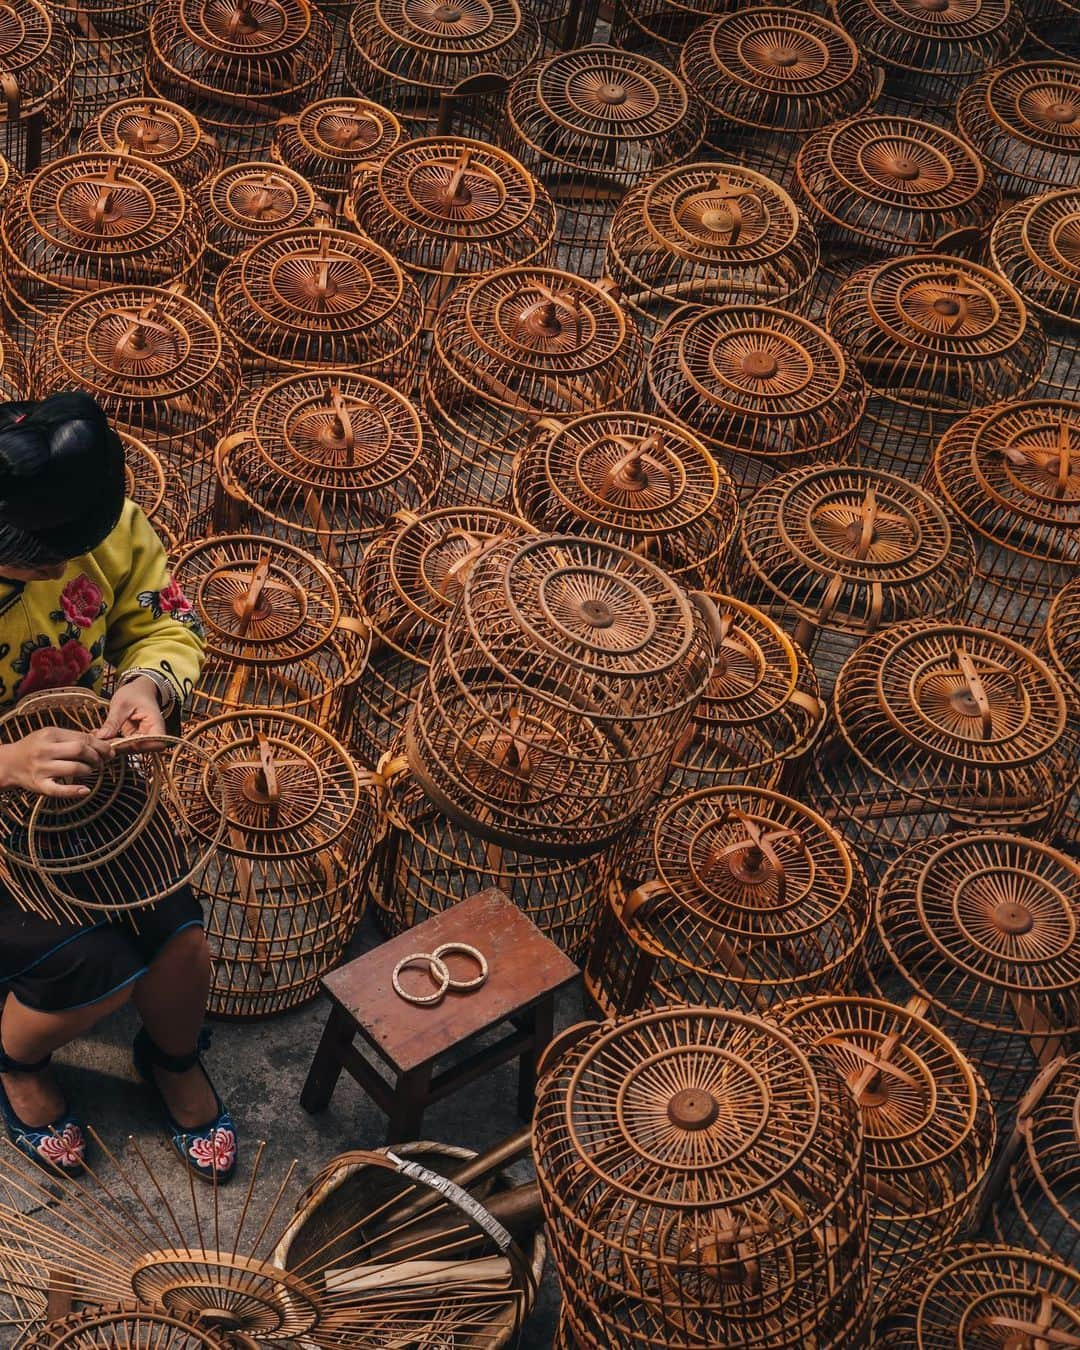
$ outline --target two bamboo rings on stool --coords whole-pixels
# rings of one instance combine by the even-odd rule
[[[487,959],[477,948],[463,942],[450,942],[438,946],[433,953],[413,953],[400,960],[394,968],[391,979],[394,992],[404,1001],[419,1006],[434,1006],[442,1002],[448,992],[461,993],[475,992],[487,981],[489,969]],[[402,985],[400,977],[404,970],[425,965],[435,986],[433,993],[420,995],[408,992]],[[465,955],[477,964],[479,973],[471,979],[454,979],[444,958],[452,954]]]

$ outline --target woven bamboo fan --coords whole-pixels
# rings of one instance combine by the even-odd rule
[[[448,476],[441,495],[444,503],[504,503],[515,453],[529,440],[536,419],[546,414],[561,418],[624,405],[635,398],[643,360],[641,337],[607,286],[599,286],[550,268],[509,268],[462,284],[455,290],[434,320],[432,350],[423,375],[422,402],[425,415],[442,447]]]
[[[353,233],[335,230],[324,221],[313,227],[285,229],[262,240],[224,269],[215,288],[215,306],[223,327],[239,347],[244,370],[250,385],[276,373],[325,369],[363,373],[409,387],[418,359],[423,304],[414,284],[385,250]]]
[[[213,537],[193,544],[177,557],[172,575],[185,591],[206,634],[207,661],[190,704],[194,718],[249,708],[265,708],[305,717],[336,734],[347,731],[353,688],[364,670],[370,645],[366,629],[354,616],[355,603],[343,583],[319,560],[284,542],[253,535]]]
[[[819,251],[815,233],[788,195],[773,181],[738,165],[697,163],[664,170],[646,179],[624,197],[610,225],[605,268],[648,335],[654,335],[657,328],[683,305],[757,303],[799,311],[819,266]]]
[[[1063,61],[1036,61],[1016,64],[990,73],[969,85],[958,100],[955,115],[959,133],[973,145],[998,180],[1007,196],[1017,199],[1075,184],[1080,173],[1080,63]]]
[[[40,334],[31,356],[32,381],[39,396],[78,387],[90,393],[118,426],[142,440],[167,463],[181,472],[188,490],[195,530],[203,530],[208,521],[213,489],[213,451],[222,429],[231,422],[240,392],[240,362],[234,347],[200,305],[174,289],[134,286],[113,288],[77,299]]]
[[[207,264],[217,274],[230,262],[267,237],[281,231],[312,226],[326,207],[318,201],[313,187],[292,170],[263,161],[247,161],[230,165],[203,182],[195,197],[203,216],[207,233]]]
[[[491,140],[501,119],[507,81],[535,60],[541,48],[540,26],[530,9],[522,9],[517,0],[362,0],[351,9],[345,82],[351,92],[371,99],[395,112],[409,138],[453,132]]]
[[[204,754],[224,784],[226,831],[216,861],[203,873],[196,891],[204,906],[213,964],[208,1006],[212,1015],[235,1018],[260,1018],[299,1006],[318,996],[320,978],[341,960],[362,914],[363,892],[360,883],[370,857],[376,821],[373,791],[345,749],[314,723],[276,712],[242,711],[205,721],[189,733],[189,742]],[[193,796],[184,802],[186,815],[197,824],[206,811],[204,783],[192,779],[185,785]]]
[[[27,351],[44,323],[85,292],[116,286],[189,286],[197,293],[203,276],[205,233],[200,213],[186,197],[175,178],[154,164],[124,153],[110,154],[79,154],[52,161],[8,198],[0,218],[0,280],[13,334]]]
[[[354,173],[359,169],[379,163],[402,139],[402,127],[394,113],[364,98],[337,97],[314,102],[295,115],[280,119],[276,126],[270,153],[273,160],[300,175],[337,211],[341,209]]]
[[[71,89],[74,121],[77,128],[83,128],[101,111],[117,100],[140,94],[143,87],[143,72],[153,0],[91,0],[83,6],[76,0],[52,0],[51,8],[56,18],[63,22],[73,42],[75,59]]]
[[[1044,626],[1052,600],[1066,583],[1080,576],[1080,403],[1042,401],[1004,404],[977,412],[957,422],[939,442],[927,480],[928,487],[964,521],[976,547],[976,568],[967,610],[973,620],[1026,642],[1036,639]]]
[[[454,820],[491,841],[554,856],[582,856],[613,841],[652,802],[665,780],[675,748],[703,691],[713,660],[713,633],[720,621],[710,601],[698,594],[695,605],[659,568],[627,551],[591,540],[545,536],[497,544],[477,559],[465,579],[461,602],[452,610],[406,724],[408,764],[430,798]]]
[[[902,478],[876,470],[828,465],[794,470],[764,485],[746,506],[737,531],[729,565],[729,582],[733,592],[773,617],[813,659],[819,677],[831,684],[840,666],[859,642],[876,632],[913,619],[948,619],[963,613],[974,572],[972,545],[962,525],[929,493]]]
[[[862,1345],[868,1275],[861,1133],[856,1104],[825,1054],[770,1022],[720,1010],[678,1007],[579,1030],[577,1041],[558,1058],[556,1045],[538,1093],[533,1149],[571,1344],[636,1350],[738,1345],[793,1350],[811,1345],[831,1350]]]
[[[771,307],[734,305],[720,308],[695,307],[674,315],[659,333],[649,355],[646,373],[650,410],[681,425],[699,436],[745,497],[778,472],[819,461],[844,461],[854,450],[866,401],[866,389],[855,362],[829,335],[808,320]]]
[[[737,5],[696,30],[683,46],[679,62],[680,75],[709,112],[706,143],[719,160],[738,162],[788,185],[791,180],[795,156],[811,132],[869,109],[877,95],[879,78],[849,36],[837,25],[794,8]]]
[[[86,154],[126,153],[153,163],[169,172],[186,191],[192,192],[221,167],[221,154],[216,142],[202,130],[196,118],[180,105],[159,99],[134,97],[113,102],[99,113],[84,128],[79,137],[79,151]]]
[[[870,1193],[870,1241],[878,1300],[899,1287],[910,1266],[931,1256],[969,1228],[990,1166],[996,1135],[993,1107],[985,1083],[949,1038],[921,1015],[926,1003],[917,998],[902,1007],[881,1000],[838,995],[793,1000],[775,1013],[782,1028],[811,1040],[829,1056],[857,1099],[864,1127],[867,1189]]]
[[[4,883],[18,907],[54,922],[93,924],[128,914],[137,928],[139,910],[181,889],[208,864],[224,834],[223,785],[219,775],[201,751],[176,738],[131,737],[116,743],[116,754],[85,781],[90,794],[76,799],[46,798],[22,790],[5,794],[0,810],[4,842],[0,854]],[[83,689],[59,689],[28,695],[0,719],[0,736],[8,745],[48,726],[86,733],[97,732],[106,718],[108,702]],[[184,782],[194,775],[205,781],[204,817],[198,829],[184,806]]]
[[[939,439],[957,419],[976,407],[1027,395],[1046,367],[1046,337],[1014,288],[996,273],[965,260],[940,254],[919,254],[887,261],[856,271],[837,291],[828,310],[827,329],[856,359],[870,389],[859,453],[864,463],[916,479],[926,466]]]
[[[545,189],[510,155],[474,140],[456,137],[436,137],[406,142],[388,153],[376,167],[357,173],[346,212],[362,232],[386,249],[418,284],[431,316],[455,283],[467,277],[512,265],[547,264],[551,259],[556,224],[554,207]]]
[[[842,668],[834,692],[832,737],[820,747],[806,789],[824,815],[844,831],[870,871],[891,860],[910,843],[950,828],[1007,829],[1048,837],[1055,831],[1080,770],[1075,734],[1067,726],[1065,696],[1048,667],[1019,644],[986,629],[913,621],[877,635],[859,646]]]
[[[185,483],[178,469],[153,451],[144,443],[121,429],[118,434],[124,449],[125,465],[125,495],[140,507],[171,554],[188,538],[191,520],[190,501]]]
[[[180,103],[197,117],[203,127],[218,143],[227,162],[264,158],[269,149],[278,117],[297,111],[326,92],[332,48],[330,26],[317,7],[301,0],[166,0],[153,8],[145,73],[147,92]]]
[[[6,0],[0,8],[0,68],[6,77],[0,95],[4,104],[4,115],[0,122],[0,152],[18,172],[29,173],[66,146],[73,119],[72,85],[75,54],[70,35],[48,6],[35,0]]]
[[[218,447],[215,463],[223,492],[216,506],[215,523],[217,530],[242,528],[302,545],[337,570],[353,585],[366,543],[401,511],[414,512],[428,507],[439,483],[440,465],[416,411],[406,397],[385,384],[363,375],[314,374],[289,376],[262,389],[247,403],[232,432]]]
[[[652,560],[685,588],[715,588],[722,582],[727,551],[738,517],[735,488],[700,440],[684,430],[644,413],[605,412],[586,415],[565,423],[542,419],[537,438],[520,452],[513,466],[510,501],[515,512],[545,533],[579,535],[617,545]]]
[[[986,1079],[1002,1126],[1010,1126],[1012,1110],[1038,1070],[1060,1055],[1080,1049],[1080,943],[1076,940],[1080,913],[1080,865],[1049,846],[1012,835],[972,832],[927,838],[907,850],[885,875],[875,899],[874,922],[866,949],[872,986],[897,998],[919,997],[927,1003],[927,1016],[946,1032]]]
[[[357,690],[353,729],[363,756],[375,763],[402,729],[448,614],[459,598],[466,575],[478,557],[497,541],[535,533],[525,521],[491,507],[448,507],[418,513],[407,510],[397,513],[371,542],[357,571],[356,591],[361,614],[373,635],[373,650],[365,676]]]
[[[228,1350],[229,1342],[225,1337],[203,1328],[195,1316],[178,1317],[165,1313],[133,1307],[75,1313],[31,1330],[19,1343],[20,1350]]]
[[[585,988],[607,1017],[678,1003],[763,1013],[784,999],[847,988],[869,923],[869,900],[861,867],[841,837],[812,810],[787,797],[760,788],[713,788],[664,801],[647,826],[640,827],[610,879],[585,976]]]
[[[1023,7],[1029,38],[1052,53],[1063,58],[1075,59],[1080,57],[1080,7],[1072,0],[1025,0]]]

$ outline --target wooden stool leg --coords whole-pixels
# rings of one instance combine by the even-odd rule
[[[301,1106],[310,1113],[320,1112],[328,1106],[342,1070],[342,1050],[352,1044],[355,1030],[355,1023],[341,1008],[334,1006],[331,1012],[319,1044],[300,1097]]]
[[[388,1118],[387,1143],[412,1142],[420,1138],[423,1118],[432,1076],[432,1066],[428,1065],[399,1075],[394,1091],[394,1102]]]
[[[535,1104],[537,1066],[544,1051],[554,1036],[554,996],[550,995],[543,998],[530,1013],[528,1019],[532,1033],[532,1044],[519,1058],[518,1081],[518,1115],[525,1120],[531,1120]]]

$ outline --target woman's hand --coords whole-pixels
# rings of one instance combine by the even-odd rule
[[[87,786],[63,780],[92,777],[114,755],[113,747],[91,734],[53,727],[39,730],[12,744],[0,746],[0,788],[16,787],[52,798],[75,798],[86,796],[90,790]]]
[[[107,717],[98,734],[106,742],[125,736],[139,736],[156,737],[165,735],[166,727],[159,701],[157,686],[151,679],[141,676],[122,685],[112,696]]]

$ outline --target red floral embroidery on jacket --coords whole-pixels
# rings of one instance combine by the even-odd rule
[[[44,645],[33,646],[25,643],[22,658],[14,663],[16,670],[24,669],[25,673],[15,689],[17,698],[40,690],[79,685],[91,670],[93,658],[90,651],[75,639],[66,640],[58,647],[52,646],[47,639],[39,639]]]
[[[67,583],[60,596],[60,609],[57,613],[57,617],[63,616],[78,629],[87,629],[101,616],[104,610],[101,588],[83,573]]]

